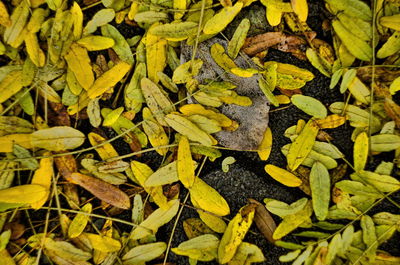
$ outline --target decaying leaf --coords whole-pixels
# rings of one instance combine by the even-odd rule
[[[218,247],[218,259],[219,263],[223,264],[229,262],[233,257],[237,249],[242,242],[243,239],[252,224],[255,213],[255,206],[251,204],[241,208],[238,213],[229,223],[221,239],[220,243]]]

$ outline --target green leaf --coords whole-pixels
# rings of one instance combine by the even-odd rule
[[[329,173],[327,169],[323,164],[319,162],[315,162],[312,167],[310,174],[310,185],[312,196],[312,202],[313,206],[317,219],[321,221],[325,219],[328,213],[328,210],[330,198],[330,178]]]

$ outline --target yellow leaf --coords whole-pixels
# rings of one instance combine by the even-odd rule
[[[81,38],[82,34],[83,18],[83,14],[81,9],[79,5],[74,1],[70,11],[72,16],[73,22],[73,35],[75,40],[77,40]]]
[[[47,192],[47,196],[46,196],[40,201],[31,204],[32,208],[37,209],[41,208],[47,200],[50,190],[53,173],[53,159],[52,157],[48,157],[46,158],[42,158],[40,161],[40,166],[35,172],[32,178],[31,184],[36,184],[41,185],[46,188]],[[43,156],[48,156],[52,154],[50,152],[46,152]]]
[[[100,135],[93,132],[92,132],[88,134],[88,138],[92,146],[102,145],[95,149],[98,154],[102,160],[106,160],[110,158],[117,157],[118,155],[117,151],[114,148],[110,143],[103,143],[107,140],[101,136]]]
[[[210,109],[207,109],[200,104],[187,104],[179,108],[181,113],[182,113],[187,116],[198,114],[206,117],[213,120],[217,121],[221,127],[229,127],[232,125],[233,121],[223,114]]]
[[[2,189],[0,191],[0,202],[7,203],[29,204],[34,203],[41,200],[47,196],[48,192],[45,187],[41,185],[33,184],[23,185],[15,186],[10,188]]]
[[[314,143],[319,130],[319,127],[314,123],[316,122],[312,119],[307,122],[307,123],[299,135],[294,141],[290,147],[287,157],[288,165],[289,169],[292,171],[296,170],[297,168],[303,161],[307,156],[311,150]]]
[[[154,119],[152,114],[151,111],[147,108],[143,108],[142,114],[143,116],[143,122],[142,126],[144,131],[148,137],[149,140],[152,146],[155,147],[161,146],[168,145],[169,141],[169,139],[162,126]],[[168,148],[158,148],[157,147],[156,152],[163,156],[167,154]]]
[[[31,134],[32,138],[32,146],[39,147],[51,151],[60,151],[69,149],[73,149],[79,147],[83,143],[85,139],[85,135],[79,131],[71,127],[65,126],[57,126],[51,128],[39,130]]]
[[[90,99],[93,99],[101,95],[109,89],[116,85],[125,75],[130,69],[131,65],[123,61],[121,61],[109,70],[101,75],[99,78],[94,81],[93,85],[89,88],[87,92]]]
[[[6,7],[2,1],[0,1],[0,24],[4,26],[5,27],[10,27],[11,25],[11,21]]]
[[[94,79],[94,75],[90,63],[90,59],[87,50],[74,42],[70,47],[70,49],[64,57],[68,64],[68,66],[74,74],[77,80],[82,87],[87,90],[93,85]]]
[[[192,80],[192,78],[198,74],[204,62],[200,59],[194,59],[196,60],[191,60],[178,66],[174,71],[172,78],[172,81],[176,84],[181,84],[186,83]]]
[[[69,238],[73,238],[77,237],[82,233],[86,226],[89,221],[90,216],[84,213],[88,213],[90,214],[92,211],[92,204],[88,203],[83,206],[81,210],[83,213],[78,213],[71,222],[68,229],[68,236]]]
[[[265,171],[272,177],[279,182],[289,187],[297,187],[301,185],[302,183],[301,179],[300,179],[293,174],[283,169],[271,164],[269,164],[265,166]]]
[[[400,31],[400,14],[395,14],[397,15],[387,16],[381,17],[379,23],[380,21],[380,24],[386,27],[393,29],[397,31]]]
[[[209,213],[205,212],[201,210],[199,210],[197,211],[201,220],[210,228],[214,231],[218,233],[223,233],[226,229],[227,226],[225,222],[219,217]]]
[[[131,161],[131,167],[133,174],[138,182],[153,199],[156,204],[161,208],[163,209],[167,209],[169,207],[167,201],[167,199],[163,193],[163,191],[162,186],[149,187],[145,185],[146,180],[150,177],[153,173],[152,169],[146,164],[136,161]]]
[[[210,19],[207,21],[202,31],[206,34],[216,34],[222,31],[236,16],[241,10],[243,6],[243,2],[237,2],[235,5],[222,8],[221,10]]]
[[[252,205],[248,205],[241,208],[238,213],[229,223],[221,239],[218,249],[218,260],[220,264],[224,264],[228,262],[232,259],[235,254],[237,249],[242,242],[253,221],[255,213],[255,209]]]
[[[166,209],[158,208],[153,212],[142,222],[133,231],[130,236],[130,239],[135,240],[140,239],[145,237],[156,233],[159,227],[167,223],[177,214],[179,207],[179,199],[175,199],[168,202],[168,208]]]
[[[276,95],[275,98],[279,104],[290,104],[291,101],[289,97],[285,95]]]
[[[255,74],[259,73],[258,72],[258,70],[250,68],[249,69],[245,69],[237,67],[235,68],[230,69],[230,73],[231,72],[236,75],[240,77],[246,78],[251,77]]]
[[[108,253],[111,252],[115,252],[120,250],[121,248],[121,243],[117,240],[109,237],[96,234],[88,233],[83,234],[89,239],[93,248],[93,249]]]
[[[89,51],[95,51],[107,49],[112,47],[115,43],[113,39],[108,37],[100,36],[89,35],[82,38],[77,41],[78,44],[84,47]]]
[[[177,164],[178,178],[187,189],[191,188],[195,180],[195,170],[193,165],[193,161],[191,156],[190,145],[188,140],[186,136],[182,136],[180,139],[178,147]]]
[[[22,78],[23,72],[21,71],[12,71],[0,81],[0,103],[4,102],[22,89]]]
[[[307,0],[291,0],[291,3],[293,10],[298,17],[300,21],[304,22],[307,20],[308,14],[308,7]]]
[[[32,62],[38,67],[42,67],[46,64],[45,63],[46,58],[44,52],[40,49],[37,37],[35,33],[27,33],[25,37],[26,50]]]
[[[180,116],[181,115],[171,113],[165,116],[165,120],[169,126],[170,126],[175,130],[181,134],[187,137],[192,141],[198,142],[204,145],[209,146],[213,145],[215,143],[215,139],[214,139],[208,134],[202,130],[193,123],[184,117]]]
[[[116,122],[123,112],[124,111],[124,107],[120,107],[113,110],[105,116],[103,123],[103,126],[111,126]]]
[[[353,153],[354,155],[354,169],[356,172],[364,169],[365,165],[366,165],[369,153],[369,140],[368,135],[366,132],[362,132],[357,135],[357,136],[355,140]]]
[[[331,114],[333,115],[329,115],[325,118],[316,120],[316,122],[319,128],[322,129],[329,129],[336,128],[342,125],[346,122],[346,117],[338,115],[339,114]]]
[[[192,36],[195,36],[198,30],[198,23],[187,21],[185,22],[175,22],[167,24],[159,25],[153,27],[149,30],[149,34],[155,35],[156,36],[161,37],[169,41],[181,41],[186,39]]]
[[[193,186],[189,190],[192,202],[194,206],[220,216],[224,216],[230,213],[230,209],[228,204],[224,198],[214,189],[202,180],[200,178],[196,178]]]
[[[225,53],[225,49],[224,48],[221,44],[217,43],[216,43],[212,45],[210,49],[211,56],[218,65],[226,71],[231,73],[231,69],[236,69],[237,67],[234,61]]]
[[[163,72],[164,68],[165,68],[166,64],[167,57],[166,56],[167,40],[163,39],[160,37],[153,35],[148,32],[145,37],[146,55],[146,60],[148,77],[155,83],[157,84],[159,80],[157,73],[159,72]],[[153,28],[159,25],[159,23],[155,23],[149,28],[149,32]]]
[[[31,134],[9,134],[11,135],[1,136],[0,139],[0,152],[13,152],[13,144],[17,144],[27,149],[32,149],[33,147],[31,140],[32,139]]]
[[[293,11],[290,3],[283,2],[282,0],[261,0],[261,2],[265,7],[266,5],[266,16],[268,23],[272,26],[276,26],[280,24],[283,13],[286,12],[288,13]]]
[[[261,160],[266,160],[269,158],[272,148],[272,141],[273,141],[271,128],[269,127],[268,126],[264,133],[263,138],[258,148],[258,150],[257,152]]]

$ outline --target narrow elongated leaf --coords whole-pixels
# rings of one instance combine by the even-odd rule
[[[185,39],[197,33],[198,25],[197,23],[191,22],[187,21],[189,22],[181,22],[166,24],[158,25],[154,27],[153,27],[149,30],[149,34],[156,35],[154,36],[162,37],[168,40],[176,41],[180,41]]]
[[[215,34],[220,32],[233,20],[243,7],[243,3],[241,2],[236,2],[236,4],[230,7],[225,7],[223,8],[216,14],[210,19],[207,21],[203,29],[204,34]]]
[[[312,97],[301,95],[293,95],[291,99],[292,103],[298,108],[308,114],[316,118],[323,119],[327,116],[327,110],[325,106],[319,101]]]
[[[158,257],[165,251],[167,246],[166,243],[162,242],[154,242],[156,243],[151,243],[137,246],[129,250],[122,258],[124,262],[124,264],[142,264],[142,263],[150,261]]]
[[[94,75],[90,63],[90,59],[88,54],[87,49],[75,43],[74,42],[71,46],[69,51],[64,57],[68,64],[68,66],[74,74],[77,80],[82,87],[87,90],[93,85],[94,79]]]
[[[111,252],[115,252],[120,250],[121,248],[121,243],[117,240],[109,237],[96,234],[88,233],[83,234],[89,239],[93,248],[93,249],[108,253]]]
[[[229,223],[221,239],[220,243],[218,247],[218,260],[220,264],[228,263],[233,257],[237,249],[242,242],[253,221],[255,213],[255,209],[254,205],[248,205],[241,208],[238,213]]]
[[[146,61],[148,77],[150,80],[157,84],[159,80],[157,73],[163,71],[166,65],[166,56],[167,40],[161,38],[161,37],[153,35],[148,32],[145,37],[146,55]],[[150,27],[149,31],[154,27],[160,24],[156,23]]]
[[[195,181],[195,175],[192,157],[191,156],[190,146],[187,137],[183,136],[182,136],[179,142],[178,149],[177,166],[178,178],[187,189],[191,188]]]
[[[34,203],[41,200],[48,195],[48,191],[44,186],[36,184],[29,184],[16,186],[10,188],[2,189],[0,191],[0,202],[8,203],[21,204],[27,204]]]
[[[196,178],[194,183],[190,190],[189,190],[192,202],[195,206],[219,216],[224,216],[230,213],[230,209],[228,204],[224,198],[214,189],[202,180],[200,178]]]
[[[250,21],[246,18],[241,21],[241,22],[236,29],[232,38],[229,42],[228,44],[227,51],[228,55],[234,60],[237,56],[245,41],[248,32],[250,28]]]
[[[357,136],[354,144],[354,148],[353,152],[354,156],[354,167],[355,171],[358,171],[363,170],[367,162],[369,151],[369,141],[368,136],[366,132],[363,132],[358,135]]]
[[[304,160],[310,152],[314,143],[319,130],[318,126],[316,126],[315,121],[312,119],[307,122],[300,134],[295,140],[290,147],[287,157],[288,165],[289,169],[293,171],[297,169],[298,167]]]
[[[314,211],[318,220],[325,220],[328,213],[328,210],[330,198],[330,182],[331,182],[328,170],[323,164],[319,162],[315,162],[311,170],[310,175],[310,184],[312,195],[313,200],[312,200]]]
[[[78,213],[71,222],[68,228],[68,237],[70,238],[74,238],[79,236],[84,230],[86,226],[89,221],[90,216],[84,213],[88,213],[90,214],[92,211],[92,206],[89,202],[83,206],[81,210],[83,213]]]
[[[101,75],[100,77],[96,79],[92,86],[87,91],[89,99],[93,99],[101,95],[109,89],[116,85],[125,75],[130,69],[131,65],[122,61],[121,61],[109,70]]]
[[[291,232],[301,225],[305,221],[309,220],[312,213],[312,209],[311,202],[308,202],[305,207],[305,208],[299,211],[295,214],[286,216],[276,229],[273,235],[273,239],[277,240],[283,237]]]
[[[41,185],[47,189],[49,195],[52,181],[53,171],[53,158],[51,157],[47,157],[40,159],[40,166],[35,172],[32,178],[31,184],[36,184]],[[31,204],[32,208],[37,209],[41,208],[47,200],[48,195],[47,197],[46,195],[42,200]],[[52,155],[50,154],[52,153],[48,152],[44,154],[47,155]]]
[[[140,239],[153,234],[157,232],[158,228],[167,223],[175,216],[178,211],[179,207],[179,201],[177,198],[176,200],[172,200],[168,202],[168,208],[164,209],[158,208],[152,213],[137,227],[133,231],[130,236],[130,239],[135,240]]]
[[[112,185],[97,178],[96,178],[78,173],[72,173],[70,176],[70,181],[77,184],[92,193],[93,195],[107,203],[119,208],[126,209],[130,209],[130,201],[128,195],[119,189]]]
[[[189,139],[193,141],[198,142],[204,145],[209,146],[213,145],[214,143],[213,138],[208,134],[202,130],[197,126],[193,123],[184,117],[180,116],[180,115],[171,113],[165,116],[165,120],[169,126],[170,126],[175,130]]]
[[[364,61],[370,61],[372,58],[372,49],[370,45],[366,42],[360,39],[355,36],[349,31],[348,31],[340,21],[336,20],[332,22],[333,29],[334,27],[335,32],[339,37],[348,50],[357,58]]]
[[[164,196],[162,186],[149,187],[145,186],[145,184],[147,180],[153,173],[152,169],[147,165],[143,163],[136,161],[131,161],[131,167],[133,174],[140,185],[144,187],[146,191],[153,199],[158,206],[164,209],[168,208],[169,207],[167,203],[167,198]]]
[[[297,187],[301,185],[302,181],[293,174],[283,169],[278,167],[271,164],[269,164],[265,166],[265,171],[272,177],[279,182],[289,187]]]
[[[400,147],[400,136],[392,134],[380,134],[378,135],[373,135],[370,140],[371,142],[371,148],[370,146],[371,151],[376,152],[386,152],[394,150]]]
[[[113,47],[115,43],[113,39],[111,38],[101,36],[89,35],[78,40],[77,43],[82,46],[86,48],[89,51],[96,51],[106,49]]]
[[[43,148],[50,151],[60,151],[69,149],[73,149],[78,147],[84,142],[85,138],[84,134],[77,130],[71,127],[65,126],[58,126],[50,128],[39,130],[31,134],[31,139],[32,145],[36,147]]]

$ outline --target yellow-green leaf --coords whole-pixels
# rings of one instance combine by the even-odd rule
[[[192,141],[198,142],[204,145],[209,146],[213,145],[215,140],[208,134],[202,130],[197,126],[186,118],[181,116],[181,115],[171,113],[165,116],[165,120],[169,126],[170,126],[175,130],[181,134],[187,137]]]
[[[157,25],[153,27],[149,30],[149,34],[164,38],[170,41],[179,41],[187,39],[188,37],[196,34],[198,29],[198,24],[194,22],[175,22],[177,23],[173,23]]]
[[[317,161],[313,164],[310,174],[310,185],[312,196],[312,202],[315,214],[317,219],[321,221],[325,219],[328,213],[328,210],[330,198],[330,184],[331,182],[328,169],[321,163]]]
[[[71,127],[65,126],[57,126],[51,128],[39,130],[31,134],[31,140],[33,146],[45,149],[51,151],[60,151],[69,149],[73,149],[79,147],[83,143],[85,139],[85,135],[79,131]]]
[[[175,199],[168,202],[168,208],[166,209],[158,208],[153,212],[142,222],[133,231],[130,236],[130,239],[135,240],[140,239],[145,237],[156,233],[159,228],[163,225],[167,223],[177,214],[179,207],[179,200]]]
[[[230,7],[225,7],[223,8],[216,14],[210,19],[207,21],[203,29],[204,34],[215,34],[220,32],[233,20],[243,7],[243,3],[241,2],[237,2],[236,4]]]
[[[315,141],[315,139],[318,133],[319,129],[314,120],[312,119],[307,122],[300,134],[294,141],[290,147],[287,157],[288,165],[289,169],[292,171],[296,170],[297,168],[309,154]]]
[[[354,161],[354,169],[356,172],[364,169],[365,165],[366,165],[369,153],[369,141],[368,136],[366,132],[361,132],[361,133],[357,135],[354,145],[353,151]]]
[[[32,179],[31,184],[36,184],[41,185],[46,188],[48,194],[50,193],[50,189],[52,181],[53,171],[53,158],[51,157],[45,157],[40,160],[40,164],[39,168],[35,171],[33,176]],[[48,195],[47,195],[40,201],[31,204],[32,208],[37,209],[41,208],[47,200]],[[47,156],[52,154],[48,152],[47,151],[44,155]]]
[[[92,211],[92,204],[88,203],[81,208],[82,213],[78,213],[71,222],[68,228],[68,236],[69,238],[73,238],[77,237],[82,233],[90,219],[89,215]]]
[[[166,243],[162,242],[154,242],[156,243],[152,243],[136,246],[129,250],[122,258],[124,264],[143,264],[152,260],[160,256],[165,251],[167,247]]]
[[[248,32],[250,28],[250,23],[249,19],[245,18],[241,22],[236,29],[232,38],[229,42],[228,45],[227,52],[229,56],[234,60],[237,56],[245,41]]]
[[[187,256],[191,259],[202,261],[211,261],[217,257],[217,253],[218,245],[220,242],[218,238],[214,235],[210,234],[204,234],[181,243],[175,248],[170,249],[176,254],[179,255]]]
[[[299,95],[293,95],[291,99],[292,102],[295,106],[309,115],[319,119],[324,119],[327,115],[327,110],[325,106],[318,100],[314,98],[309,96]]]

